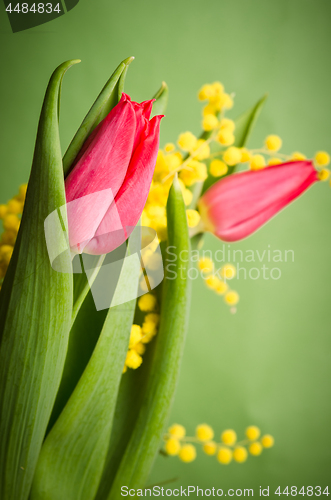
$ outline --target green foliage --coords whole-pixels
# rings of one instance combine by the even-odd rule
[[[61,265],[70,272],[60,273],[53,270],[49,261],[44,232],[44,221],[49,214],[66,203],[58,125],[58,105],[61,82],[64,74],[71,65],[80,61],[67,61],[57,68],[50,79],[41,113],[32,168],[21,225],[14,251],[1,292],[0,311],[0,335],[1,339],[0,360],[0,461],[2,465],[0,480],[0,496],[2,500],[27,500],[39,453],[60,381],[66,353],[71,322],[73,289],[70,256],[63,254]],[[60,242],[63,235],[61,229],[54,240]],[[65,229],[68,223],[64,219]]]
[[[97,343],[90,360],[71,396],[59,417],[52,428],[42,448],[32,488],[31,500],[61,500],[65,498],[79,500],[92,500],[95,496],[105,461],[118,391],[128,346],[135,305],[135,300],[110,308]],[[140,264],[138,259],[125,258],[114,297],[115,300],[124,295],[128,289],[137,290]]]

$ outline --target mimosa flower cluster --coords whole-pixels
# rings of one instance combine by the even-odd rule
[[[236,274],[236,268],[231,264],[226,264],[217,270],[214,263],[212,259],[208,257],[201,257],[198,263],[198,267],[203,274],[205,283],[207,287],[214,291],[216,294],[224,296],[224,299],[227,304],[231,306],[235,306],[239,301],[239,294],[235,291],[230,289],[229,286],[228,281],[234,278]]]
[[[273,134],[266,137],[263,147],[251,150],[244,147],[236,147],[236,127],[234,121],[225,116],[227,111],[234,106],[233,95],[225,92],[223,84],[219,82],[203,85],[198,94],[199,100],[207,102],[202,111],[202,132],[199,138],[189,131],[180,134],[177,141],[177,146],[172,143],[167,143],[164,148],[159,151],[152,183],[146,205],[142,215],[142,224],[154,228],[157,232],[160,241],[166,240],[167,236],[166,204],[169,190],[175,173],[179,173],[179,180],[187,210],[188,224],[193,234],[203,231],[200,211],[197,207],[197,201],[194,197],[195,188],[198,184],[202,185],[209,175],[215,178],[221,178],[231,173],[236,165],[242,165],[241,169],[256,171],[287,162],[305,160],[306,156],[302,153],[297,151],[289,155],[281,153],[282,139],[277,135]],[[203,272],[206,285],[218,294],[223,296],[226,303],[231,306],[235,306],[239,300],[239,295],[236,291],[229,289],[227,281],[235,276],[235,269],[230,263],[222,269],[220,273],[228,273],[224,281],[215,271],[214,263],[209,259],[204,258],[199,261],[198,267]],[[329,179],[330,171],[326,168],[330,161],[330,155],[324,151],[318,151],[314,158],[314,164],[318,171],[318,180],[325,181]]]
[[[261,437],[261,432],[259,428],[253,425],[246,428],[245,435],[245,439],[241,441],[237,441],[237,433],[232,429],[226,429],[221,433],[219,442],[214,439],[215,434],[213,428],[206,424],[200,424],[196,428],[194,437],[186,436],[186,428],[179,424],[174,424],[168,429],[168,433],[164,437],[164,452],[170,456],[178,456],[181,461],[188,463],[194,461],[197,455],[196,445],[200,446],[205,454],[211,456],[215,456],[219,463],[225,465],[229,464],[232,460],[238,463],[242,463],[246,461],[249,455],[256,456],[260,455],[264,448],[271,448],[274,444],[274,438],[270,434],[266,434]]]
[[[142,313],[146,313],[142,322],[142,325],[136,324],[132,324],[128,350],[123,371],[124,374],[127,370],[127,368],[136,369],[142,364],[143,360],[142,356],[146,350],[146,344],[150,343],[156,334],[157,334],[159,322],[158,305],[156,296],[151,293],[147,293],[139,298],[138,303],[138,307]]]

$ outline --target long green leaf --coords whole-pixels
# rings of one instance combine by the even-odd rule
[[[247,143],[258,118],[267,98],[267,93],[251,108],[238,117],[235,121],[236,128],[235,131],[235,141],[234,146],[239,147],[244,147]],[[219,179],[209,175],[204,184],[202,190],[202,194]],[[229,167],[228,175],[234,172],[235,167]],[[220,147],[213,148],[213,153],[216,153],[221,150]],[[198,192],[198,196],[195,196],[195,205],[200,194]]]
[[[127,71],[128,65],[133,61],[134,57],[129,57],[120,64],[107,82],[89,111],[75,135],[68,148],[63,159],[63,168],[66,176],[69,172],[75,159],[85,141],[94,129],[112,108],[116,105],[123,90],[125,76]]]
[[[121,488],[124,484],[130,488],[138,488],[144,486],[161,444],[162,437],[170,412],[178,379],[188,321],[191,283],[188,274],[190,267],[190,246],[184,201],[178,181],[175,178],[170,191],[167,207],[168,225],[168,249],[169,261],[165,262],[166,269],[162,302],[160,325],[160,329],[156,339],[155,351],[151,365],[144,397],[134,429],[119,468],[111,490],[107,499],[112,500],[121,498]]]
[[[96,311],[95,304],[90,290],[83,303],[71,328],[67,353],[61,381],[48,427],[48,432],[52,428],[75,388],[90,359],[101,332],[104,323],[108,312],[107,310]]]
[[[1,465],[0,482],[0,500],[27,500],[39,453],[60,381],[67,347],[72,311],[72,274],[59,273],[52,269],[47,251],[44,232],[44,221],[49,214],[66,203],[58,125],[58,105],[60,84],[66,69],[80,61],[73,60],[60,65],[53,74],[47,89],[41,113],[32,168],[20,230],[8,271],[1,291],[0,302],[0,335],[1,339],[0,360],[0,458]],[[70,259],[62,262],[63,266],[71,266]],[[62,234],[58,234],[60,242]]]
[[[64,409],[46,439],[41,451],[32,488],[31,500],[61,500],[65,499],[86,500],[93,500],[99,483],[106,456],[117,395],[128,346],[135,305],[135,299],[114,307],[110,308],[99,339],[92,356],[84,372]],[[137,290],[140,267],[138,256],[136,254],[125,258],[114,297],[116,303],[121,303],[120,298],[125,296],[129,289],[134,292]]]

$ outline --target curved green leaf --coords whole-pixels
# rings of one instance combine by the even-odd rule
[[[168,259],[165,263],[165,275],[159,332],[156,339],[155,350],[149,373],[144,397],[134,429],[107,499],[112,500],[121,498],[121,486],[125,485],[131,488],[139,488],[144,486],[161,444],[162,437],[170,412],[178,379],[188,321],[191,283],[188,274],[190,267],[190,246],[184,201],[178,181],[175,178],[170,191],[167,207],[168,225]]]
[[[39,453],[61,378],[67,346],[72,314],[72,274],[59,273],[52,269],[47,251],[44,232],[44,221],[49,214],[66,203],[58,125],[58,106],[60,85],[64,74],[69,67],[79,61],[73,60],[60,65],[52,75],[46,93],[40,117],[33,162],[19,234],[1,292],[0,301],[0,335],[1,339],[0,360],[0,460],[2,465],[0,476],[0,499],[5,500],[27,500]],[[70,260],[63,262],[63,266],[71,266]]]
[[[85,141],[93,130],[100,122],[118,102],[123,90],[124,82],[127,70],[129,65],[134,59],[134,57],[129,57],[120,64],[107,82],[89,111],[75,135],[66,152],[63,159],[63,166],[65,177],[69,172],[71,167],[76,157]]]
[[[128,346],[135,305],[135,299],[109,309],[102,331],[91,358],[67,404],[48,435],[42,448],[35,475],[30,500],[61,500],[65,499],[86,500],[93,500],[101,477],[108,446],[116,400]],[[140,262],[137,255],[125,258],[114,297],[116,303],[121,303],[120,297],[124,297],[128,289],[137,291],[140,268]]]

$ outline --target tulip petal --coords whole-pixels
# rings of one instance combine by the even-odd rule
[[[311,161],[286,162],[281,165],[277,165],[258,171],[251,171],[235,174],[219,181],[206,191],[199,203],[202,218],[208,229],[221,239],[225,241],[237,241],[250,235],[318,180],[317,173]]]
[[[132,153],[136,127],[136,119],[133,105],[124,93],[120,102],[96,128],[89,137],[74,168],[68,176],[65,182],[66,188],[66,197],[68,205],[68,214],[70,246],[86,243],[91,239],[124,181]],[[95,203],[88,203],[87,196],[101,192]],[[70,209],[70,202],[80,199],[80,203],[74,205],[80,208],[78,210]],[[110,193],[109,197],[105,196],[106,192]]]
[[[148,195],[155,167],[159,143],[159,128],[162,115],[158,115],[148,122],[145,129],[140,143],[135,151],[130,163],[128,170],[123,183],[115,198],[115,203],[110,207],[98,228],[93,239],[88,244],[83,251],[96,255],[107,253],[111,251],[125,241],[138,221],[145,205]]]
[[[134,152],[143,137],[143,133],[148,125],[149,120],[152,110],[154,99],[146,101],[140,103],[132,102],[134,107],[136,116],[136,130],[134,142]]]
[[[63,158],[63,170],[64,168],[65,178],[72,169],[73,162],[77,160],[77,156],[83,145],[90,134],[95,128],[118,102],[123,91],[124,83],[128,67],[135,57],[129,57],[124,60],[116,69],[107,82],[84,119],[71,142]]]

